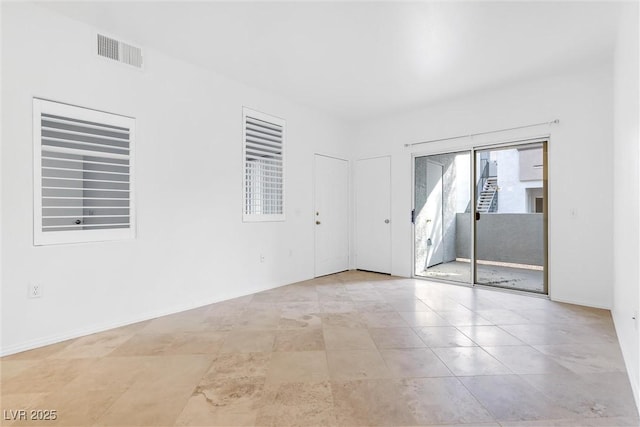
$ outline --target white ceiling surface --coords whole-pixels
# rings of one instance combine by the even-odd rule
[[[321,109],[347,120],[358,120],[434,103],[453,97],[604,60],[611,55],[616,34],[617,4],[610,2],[415,2],[409,3],[379,2],[81,2],[46,2],[47,7],[133,43],[154,48],[247,84],[284,95],[295,101]]]

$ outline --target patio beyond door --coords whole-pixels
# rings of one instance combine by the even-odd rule
[[[547,206],[546,141],[531,143],[478,149],[453,153],[414,157],[414,208],[412,216],[414,235],[414,276],[542,293],[547,293],[546,277],[547,231]]]

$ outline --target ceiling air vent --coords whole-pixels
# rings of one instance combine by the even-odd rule
[[[142,68],[142,52],[141,48],[130,45],[121,41],[98,34],[97,35],[97,43],[98,55],[130,65],[138,68]]]

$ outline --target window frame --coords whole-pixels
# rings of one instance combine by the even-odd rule
[[[244,106],[242,109],[242,218],[243,222],[281,222],[286,220],[285,209],[286,211],[286,133],[286,122],[284,119],[260,112]],[[247,117],[253,118],[282,127],[282,139],[281,143],[282,155],[282,213],[276,214],[263,214],[247,213],[246,209],[247,205],[247,178],[248,170],[246,162],[247,140],[247,128],[246,123]]]
[[[34,246],[81,243],[136,239],[137,219],[135,189],[135,118],[40,98],[33,98],[33,224],[33,242]],[[69,230],[49,231],[45,233],[42,229],[43,224],[42,201],[42,132],[41,117],[42,113],[116,126],[129,128],[129,228]]]

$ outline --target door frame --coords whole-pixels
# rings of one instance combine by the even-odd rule
[[[389,158],[389,186],[390,190],[389,195],[389,242],[390,245],[389,250],[389,262],[390,270],[389,274],[392,275],[393,267],[393,252],[392,248],[393,240],[393,221],[392,196],[393,192],[392,183],[392,155],[389,154],[382,155],[360,158],[354,160],[354,174],[357,174],[357,162],[361,161],[378,159],[383,158]],[[354,183],[353,194],[353,226],[354,234],[353,239],[354,248],[357,252],[357,236],[356,232],[357,222],[357,193],[358,189],[355,186],[356,180],[354,175],[353,179]],[[353,258],[355,262],[352,268],[357,269],[357,256]]]
[[[313,251],[314,255],[313,259],[314,271],[314,278],[322,276],[317,276],[317,267],[316,262],[317,258],[316,247],[316,230],[317,228],[315,223],[316,219],[316,196],[317,192],[316,185],[317,171],[316,160],[317,156],[343,161],[347,162],[347,210],[348,214],[347,223],[347,247],[348,249],[347,270],[351,269],[352,265],[352,210],[352,173],[351,160],[337,156],[314,152],[313,154],[312,177],[313,182],[312,187],[311,214],[311,224],[313,227]]]
[[[549,186],[549,172],[548,155],[551,138],[550,133],[536,136],[508,139],[478,144],[472,143],[457,145],[450,150],[441,148],[437,149],[417,151],[411,153],[411,208],[412,216],[415,209],[415,158],[448,154],[469,153],[471,172],[469,179],[471,188],[470,201],[472,207],[471,216],[470,239],[471,243],[470,248],[471,263],[470,282],[466,283],[437,278],[428,278],[416,275],[415,254],[415,224],[411,222],[411,270],[411,278],[425,280],[470,287],[475,287],[521,293],[528,295],[550,297],[549,274],[548,268],[549,246],[548,224],[549,206],[548,190]],[[513,148],[535,143],[543,143],[543,195],[544,199],[543,220],[543,242],[544,256],[543,293],[484,285],[476,283],[476,223],[475,218],[477,205],[476,198],[476,184],[475,180],[476,172],[475,152],[503,148]]]

